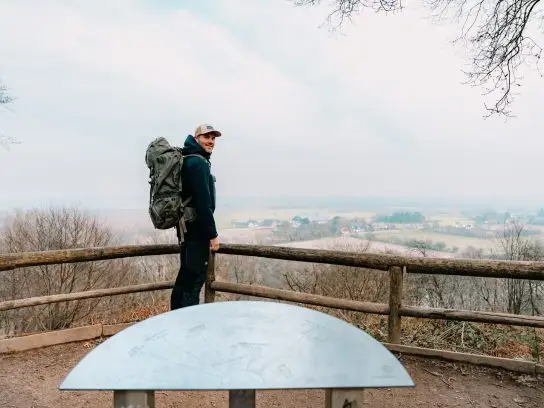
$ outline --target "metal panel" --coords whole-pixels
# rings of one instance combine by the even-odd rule
[[[307,308],[269,301],[233,301],[211,303],[174,310],[147,319],[123,330],[96,347],[76,365],[60,386],[61,390],[250,390],[317,388],[352,388],[409,387],[414,385],[405,368],[384,346],[366,333],[342,320]]]

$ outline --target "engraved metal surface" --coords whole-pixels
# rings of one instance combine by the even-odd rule
[[[335,317],[303,307],[267,301],[231,301],[210,303],[170,311],[147,319],[131,326],[111,337],[87,354],[74,368],[60,385],[60,390],[204,390],[332,388],[360,388],[409,387],[415,385],[402,364],[380,343],[363,331]]]

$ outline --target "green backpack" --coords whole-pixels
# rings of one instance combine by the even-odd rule
[[[145,160],[150,171],[149,180],[150,185],[149,214],[152,222],[155,228],[165,230],[175,227],[178,233],[178,237],[181,242],[181,237],[180,230],[186,232],[184,216],[185,208],[191,198],[184,201],[182,199],[182,174],[183,158],[188,156],[182,156],[182,148],[171,146],[164,137],[158,137],[150,143],[146,151]]]

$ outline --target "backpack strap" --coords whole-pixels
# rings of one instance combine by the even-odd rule
[[[199,154],[187,154],[182,156],[183,158],[190,157],[198,157],[205,161],[211,168],[211,163],[203,156]]]
[[[184,214],[180,219],[178,224],[176,226],[176,231],[179,245],[182,245],[184,241],[184,235],[187,231],[184,216]],[[203,160],[210,164],[208,160],[205,159],[202,155],[196,154],[189,154],[187,155],[182,155],[182,159],[193,156],[199,157]],[[183,201],[182,202],[182,207],[185,208],[190,201],[191,201],[192,197],[190,197]],[[182,190],[182,176],[179,181],[180,184],[179,189],[180,193]],[[179,174],[184,174],[181,170]]]
[[[189,154],[185,155],[182,155],[183,160],[184,159],[187,157],[192,157],[190,156],[197,157],[198,157],[205,161],[208,165],[209,166],[211,167],[211,164],[206,158],[199,154]],[[182,202],[182,206],[185,207],[191,201],[192,197],[190,197],[186,199],[186,200]],[[180,179],[180,192],[181,190],[182,178],[183,178],[183,172],[179,172],[182,174],[182,176]],[[183,224],[183,229],[185,229],[184,226]]]

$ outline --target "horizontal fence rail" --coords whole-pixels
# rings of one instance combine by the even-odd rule
[[[217,253],[294,261],[357,267],[384,271],[389,274],[389,303],[375,303],[351,300],[263,286],[217,281],[215,275],[215,253],[211,253],[205,290],[205,302],[215,302],[216,291],[338,309],[388,316],[388,347],[420,355],[450,356],[453,360],[479,362],[528,373],[537,372],[544,373],[544,367],[530,362],[468,354],[460,357],[459,353],[428,349],[422,349],[400,345],[401,331],[401,316],[409,317],[544,328],[544,317],[488,312],[406,306],[402,304],[404,274],[409,273],[458,276],[544,280],[544,262],[500,261],[424,258],[390,255],[270,246],[261,246],[234,244],[223,244]],[[0,272],[35,266],[108,260],[131,257],[179,254],[179,245],[169,244],[165,245],[136,245],[20,253],[0,254]],[[23,308],[62,302],[168,289],[173,287],[174,281],[163,281],[112,288],[95,289],[87,291],[0,301],[0,312]],[[15,341],[15,338],[0,341]]]
[[[76,292],[43,296],[39,296],[30,298],[9,300],[0,302],[0,311],[4,311],[28,307],[62,302],[79,300],[134,293],[168,289],[174,287],[174,281],[169,282],[162,282],[133,285],[121,287],[98,289],[81,292]]]
[[[358,301],[275,288],[263,286],[218,281],[214,281],[208,286],[211,290],[220,292],[287,301],[310,305],[382,315],[390,314],[389,304]],[[439,319],[455,321],[469,321],[473,322],[544,328],[544,317],[508,314],[504,313],[482,312],[464,310],[407,306],[400,306],[398,313],[401,316],[431,319]],[[99,289],[87,291],[11,300],[0,302],[0,311],[4,311],[62,302],[142,292],[171,289],[175,281],[160,282],[134,285],[114,288]]]
[[[238,255],[295,261],[358,267],[387,271],[391,267],[396,266],[405,267],[406,273],[467,276],[493,278],[508,278],[538,280],[544,280],[544,262],[510,261],[501,261],[457,259],[421,258],[394,255],[331,251],[333,250],[295,248],[276,246],[261,246],[237,244],[223,244],[217,253],[222,254]],[[179,246],[175,244],[165,245],[137,245],[60,250],[7,254],[0,254],[0,271],[12,270],[19,268],[43,265],[108,260],[119,258],[175,254],[179,253]]]
[[[167,245],[133,245],[110,247],[100,247],[56,250],[18,253],[0,254],[0,271],[12,270],[19,268],[46,265],[70,263],[94,261],[117,259],[131,257],[174,254],[179,253],[179,245],[171,244]]]

